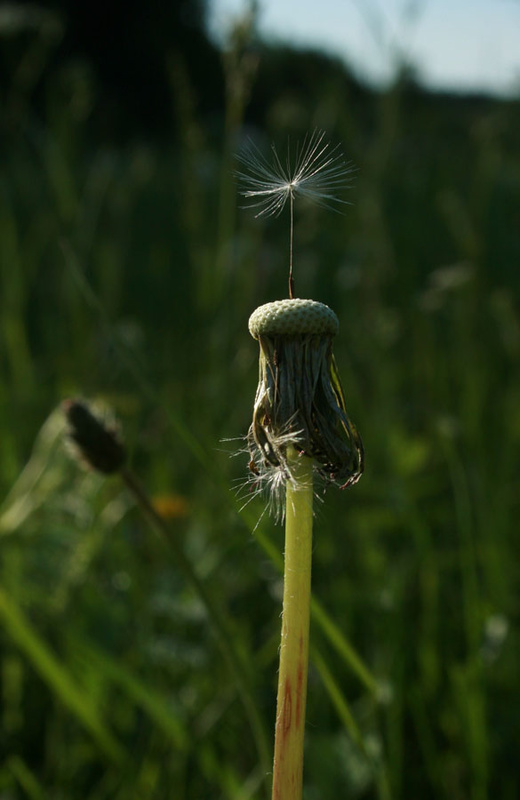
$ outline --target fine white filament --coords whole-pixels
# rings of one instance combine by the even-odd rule
[[[346,161],[338,145],[333,147],[325,140],[325,132],[315,130],[312,134],[305,137],[302,143],[297,145],[293,159],[288,145],[285,163],[281,159],[274,145],[271,147],[272,157],[270,162],[251,141],[247,149],[237,155],[237,160],[244,166],[244,171],[237,171],[236,176],[241,186],[240,193],[249,201],[248,205],[258,208],[256,216],[279,216],[289,199],[290,209],[289,264],[289,297],[294,298],[293,261],[294,217],[294,203],[296,197],[302,196],[319,205],[334,208],[334,204],[349,204],[338,196],[338,192],[351,186],[349,177],[353,171],[352,163]]]
[[[350,176],[353,171],[353,165],[346,160],[338,146],[331,147],[325,139],[325,132],[316,130],[310,136],[306,136],[301,144],[297,145],[292,159],[289,146],[284,164],[273,144],[271,150],[273,158],[269,161],[253,143],[236,157],[245,169],[236,173],[241,188],[240,193],[251,202],[247,204],[259,209],[256,216],[280,215],[288,199],[293,199],[299,195],[307,198],[320,205],[329,206],[334,203],[349,204],[337,196],[337,192],[350,186]]]

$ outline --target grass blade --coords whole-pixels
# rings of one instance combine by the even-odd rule
[[[21,649],[39,675],[55,694],[91,735],[108,758],[116,762],[121,762],[125,756],[124,749],[105,725],[83,690],[72,676],[60,663],[57,657],[40,637],[20,608],[0,589],[0,618],[14,643]]]

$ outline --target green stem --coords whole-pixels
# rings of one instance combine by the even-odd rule
[[[293,480],[287,482],[285,555],[282,630],[278,687],[272,800],[302,800],[303,757],[309,642],[309,621],[310,617],[313,504],[312,459],[300,455],[292,448],[289,455]]]

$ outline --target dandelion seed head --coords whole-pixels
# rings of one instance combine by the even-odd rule
[[[253,420],[247,437],[252,485],[261,489],[265,486],[272,496],[271,509],[279,516],[287,482],[293,479],[288,455],[289,447],[313,459],[315,471],[323,484],[333,483],[343,488],[357,482],[364,468],[363,446],[359,434],[347,415],[344,396],[332,351],[332,340],[338,329],[338,319],[329,307],[311,300],[289,299],[266,304],[256,309],[250,317],[249,330],[260,346],[259,379],[253,410]]]
[[[265,304],[256,309],[250,317],[248,326],[250,334],[256,339],[263,335],[329,335],[333,336],[337,334],[339,327],[339,322],[335,313],[325,304],[313,300],[294,298]]]

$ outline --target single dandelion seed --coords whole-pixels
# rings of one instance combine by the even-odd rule
[[[288,145],[285,161],[281,159],[274,145],[271,147],[272,158],[270,162],[253,143],[236,157],[243,166],[245,171],[237,171],[236,175],[241,186],[240,193],[251,202],[248,204],[259,209],[256,216],[277,216],[281,214],[288,200],[290,209],[289,270],[289,297],[294,298],[293,259],[294,229],[294,202],[296,197],[300,196],[320,205],[334,208],[335,204],[349,204],[337,194],[350,186],[350,176],[354,170],[352,164],[346,160],[338,145],[333,147],[326,141],[324,132],[316,130],[310,135],[305,137],[302,144],[296,146],[293,159]]]

